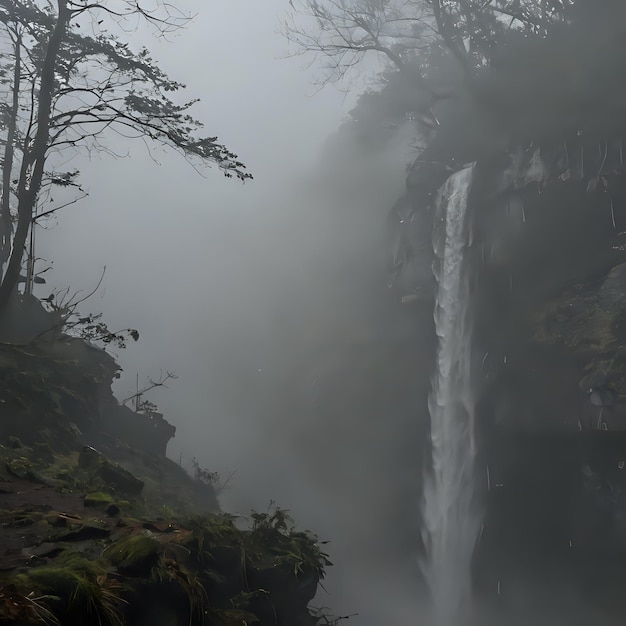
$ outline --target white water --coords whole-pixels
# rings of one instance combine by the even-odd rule
[[[468,609],[471,591],[470,564],[479,524],[472,506],[474,453],[473,438],[473,409],[470,388],[470,330],[468,320],[468,286],[464,271],[464,252],[466,245],[465,215],[473,174],[473,165],[451,175],[439,192],[436,218],[441,226],[441,232],[434,234],[435,262],[434,269],[438,284],[438,292],[434,315],[438,344],[436,368],[428,403],[431,421],[432,463],[426,470],[422,509],[424,527],[422,533],[427,555],[422,565],[431,593],[431,621],[434,626],[461,626]]]

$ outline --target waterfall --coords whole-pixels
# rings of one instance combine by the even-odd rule
[[[471,330],[468,319],[469,290],[464,269],[464,251],[466,244],[465,214],[473,176],[473,165],[450,176],[439,192],[437,203],[436,227],[433,241],[435,253],[434,271],[438,285],[434,316],[438,343],[436,367],[428,402],[431,423],[432,463],[426,470],[422,505],[423,525],[422,535],[427,553],[422,566],[430,589],[432,604],[432,621],[435,626],[459,626],[467,609],[471,591],[470,566],[479,523],[473,508],[473,474],[474,456],[473,433],[473,409],[470,388],[470,348]]]

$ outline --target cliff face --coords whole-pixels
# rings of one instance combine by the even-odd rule
[[[585,140],[583,135],[551,150],[533,146],[510,157],[508,169],[486,171],[482,187],[501,191],[485,197],[479,189],[475,197],[471,262],[475,269],[476,343],[481,349],[481,414],[495,426],[570,431],[611,425],[612,429],[620,427],[619,407],[624,391],[623,353],[624,261],[623,231],[626,226],[621,139]],[[605,409],[598,423],[599,412],[593,408]]]
[[[246,524],[220,511],[210,472],[200,470],[194,479],[165,456],[166,445],[176,430],[159,413],[140,414],[118,404],[110,388],[119,367],[104,350],[54,330],[55,320],[35,301],[24,297],[0,324],[0,505],[0,623],[9,625],[48,624],[78,624],[174,626],[190,625],[225,626],[281,623],[305,626],[332,619],[307,608],[330,562],[313,534],[298,532],[286,512],[276,508],[264,513],[254,513]]]
[[[392,244],[391,278],[395,297],[420,316],[434,306],[432,245],[437,195],[444,181],[467,162],[477,163],[470,201],[465,262],[471,279],[471,305],[473,321],[473,385],[476,407],[478,453],[476,479],[485,521],[473,559],[474,596],[509,623],[618,623],[626,610],[622,597],[626,559],[626,176],[622,87],[612,79],[624,57],[623,19],[610,23],[611,12],[593,9],[586,18],[591,22],[567,25],[543,39],[512,42],[494,53],[494,67],[463,96],[447,104],[434,138],[409,170],[406,193],[389,215]],[[584,38],[594,20],[602,37]],[[421,395],[422,413],[427,415],[426,394]],[[566,64],[556,72],[553,63]],[[427,324],[421,333],[433,332]]]
[[[477,478],[486,516],[474,560],[474,580],[476,596],[509,614],[522,611],[525,620],[571,613],[558,607],[566,596],[573,611],[572,623],[599,618],[608,624],[626,609],[622,599],[626,536],[626,245],[626,173],[620,132],[588,132],[581,128],[542,142],[515,143],[509,150],[474,151],[477,168],[471,196],[465,260],[471,279],[474,338],[473,375],[479,448]],[[416,311],[433,307],[432,279],[424,269],[431,267],[435,204],[440,183],[456,169],[453,138],[447,154],[439,141],[437,162],[421,157],[409,172],[407,196],[397,204],[391,216],[394,236],[394,286],[397,296]]]
[[[483,538],[475,559],[477,590],[512,610],[532,598],[548,613],[558,614],[559,598],[577,596],[573,620],[600,619],[609,624],[625,610],[622,600],[626,501],[622,494],[626,492],[626,433],[624,349],[626,338],[623,321],[626,289],[626,271],[623,235],[626,226],[625,181],[620,136],[586,138],[582,132],[555,146],[530,146],[502,159],[501,167],[485,167],[474,201],[471,265],[476,270],[474,284],[477,410],[479,438],[484,444],[480,472],[489,472],[484,491],[486,514]]]

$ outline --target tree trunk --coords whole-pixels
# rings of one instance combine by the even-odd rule
[[[10,211],[11,184],[14,156],[14,148],[18,114],[21,67],[21,34],[15,31],[15,60],[12,93],[12,101],[11,112],[8,126],[3,167],[3,183],[0,210],[0,270],[10,256],[12,223]]]
[[[24,152],[18,188],[18,220],[8,264],[0,286],[0,311],[5,309],[18,283],[25,246],[32,221],[33,215],[41,185],[48,148],[52,102],[55,88],[55,72],[61,44],[64,38],[71,14],[66,0],[58,0],[58,17],[49,39],[41,74],[40,87],[37,99],[37,127],[32,146]]]
[[[466,75],[470,75],[471,71],[470,65],[468,61],[465,49],[461,49],[455,40],[454,35],[448,26],[447,18],[442,7],[440,0],[431,0],[431,5],[437,26],[437,31],[442,38],[446,46],[450,52],[457,61]]]

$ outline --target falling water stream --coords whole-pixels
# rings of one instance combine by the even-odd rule
[[[468,318],[469,291],[464,268],[464,252],[466,245],[465,215],[473,176],[473,165],[451,175],[440,190],[437,203],[436,227],[433,240],[435,255],[434,270],[438,285],[434,317],[438,343],[436,367],[428,402],[431,423],[432,463],[426,470],[422,507],[423,521],[423,538],[427,553],[422,566],[428,583],[432,601],[432,626],[460,626],[468,609],[471,589],[470,570],[472,554],[480,522],[473,508],[473,476],[474,456],[473,433],[473,410],[470,386],[470,348],[471,330]]]

